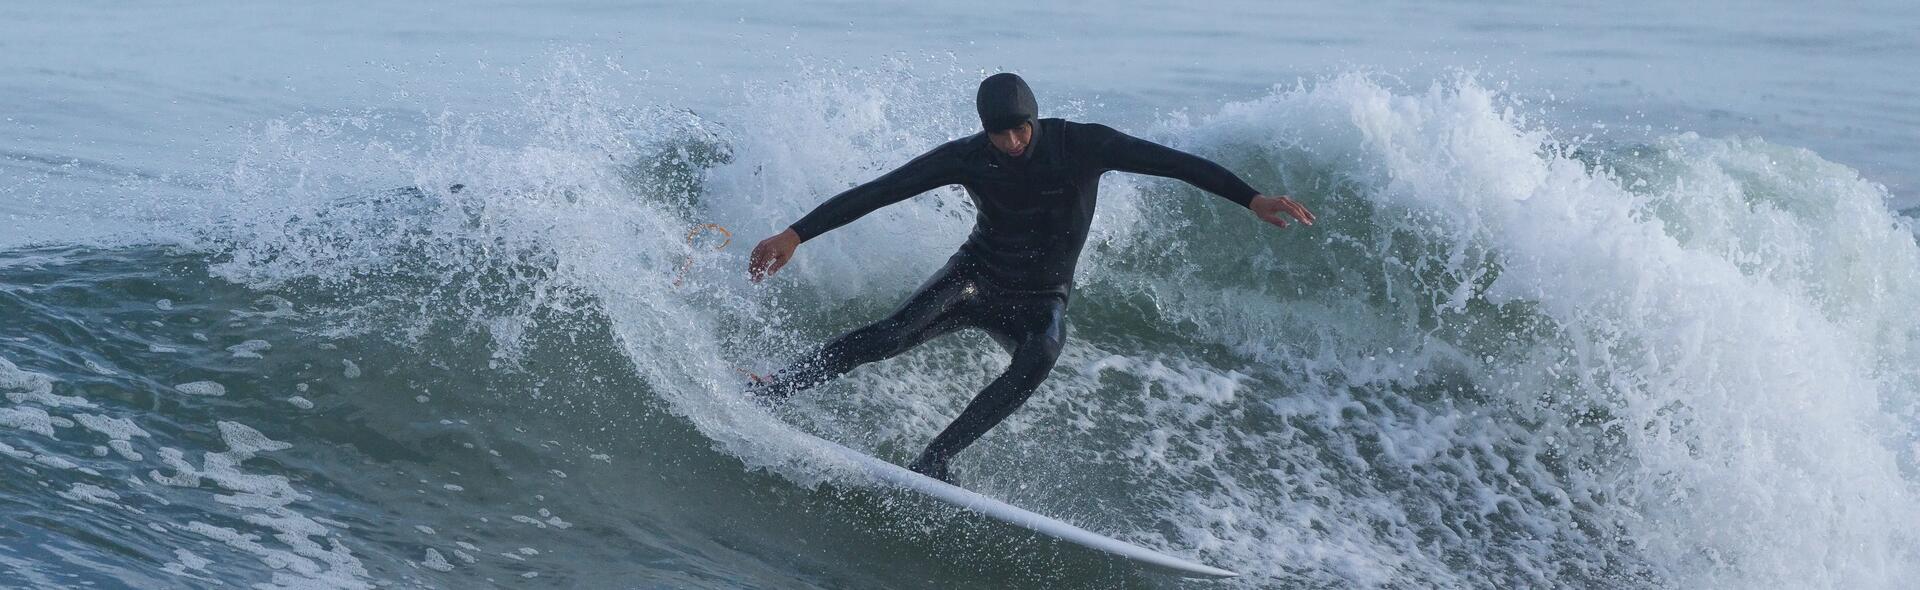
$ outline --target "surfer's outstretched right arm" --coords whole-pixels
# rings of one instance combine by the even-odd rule
[[[939,146],[878,178],[842,192],[826,201],[782,232],[759,243],[751,255],[749,267],[750,279],[757,281],[776,272],[789,261],[799,244],[853,221],[878,209],[945,185],[957,182],[958,160],[953,154],[955,142]]]

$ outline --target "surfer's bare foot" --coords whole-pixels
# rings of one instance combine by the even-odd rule
[[[908,466],[910,470],[940,481],[950,484],[954,483],[947,463],[943,461],[936,462],[923,457]]]
[[[769,384],[774,381],[774,377],[767,377],[746,369],[737,369],[736,366],[732,373],[739,373],[739,375],[746,375],[748,384],[756,384],[756,386],[764,386],[764,384]]]
[[[783,398],[769,389],[773,384],[773,379],[769,376],[763,376],[742,370],[739,371],[749,379],[743,388],[747,399],[752,402],[763,407],[770,408],[778,404]]]

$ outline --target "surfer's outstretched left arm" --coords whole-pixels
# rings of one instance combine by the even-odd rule
[[[1183,181],[1246,207],[1264,221],[1282,228],[1289,226],[1286,216],[1312,226],[1315,216],[1300,203],[1284,195],[1272,196],[1261,194],[1232,172],[1216,163],[1201,157],[1129,135],[1106,126],[1094,124],[1084,126],[1092,135],[1108,168],[1117,171],[1167,177]]]
[[[749,276],[756,282],[776,272],[789,261],[800,244],[814,237],[849,223],[878,209],[939,187],[957,182],[958,165],[952,153],[954,144],[950,143],[937,147],[880,177],[842,192],[829,199],[783,231],[760,242],[750,255]]]

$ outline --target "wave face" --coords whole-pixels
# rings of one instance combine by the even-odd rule
[[[794,427],[904,462],[1004,366],[1006,355],[979,333],[951,336],[823,386],[768,414],[738,400],[739,370],[768,371],[830,336],[879,317],[944,260],[971,226],[970,204],[952,187],[902,203],[812,242],[767,286],[741,280],[750,244],[832,194],[971,129],[963,102],[971,76],[820,73],[813,82],[749,87],[739,112],[702,115],[665,107],[625,107],[590,60],[565,55],[508,110],[394,122],[381,115],[320,117],[261,126],[210,212],[184,245],[18,248],[0,258],[0,335],[2,502],[41,510],[9,511],[0,565],[31,583],[190,587],[217,579],[276,587],[471,586],[876,587],[973,585],[1183,587],[860,484],[857,473],[796,435]],[[1920,574],[1920,486],[1916,486],[1920,255],[1910,223],[1887,209],[1885,189],[1809,151],[1755,140],[1678,134],[1629,145],[1568,139],[1498,92],[1467,77],[1409,91],[1354,73],[1130,130],[1205,155],[1314,207],[1319,225],[1279,231],[1198,190],[1161,179],[1108,175],[1070,316],[1072,338],[1054,375],[1026,407],[957,460],[956,471],[976,490],[1128,540],[1242,572],[1243,587],[1895,588]],[[700,222],[731,228],[733,245],[689,233]],[[1056,115],[1098,117],[1075,102]]]

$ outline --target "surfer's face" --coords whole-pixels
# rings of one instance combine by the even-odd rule
[[[989,132],[989,138],[993,146],[1009,156],[1016,157],[1023,155],[1030,145],[1033,133],[1032,123],[1022,123],[1021,125],[1005,130]]]

